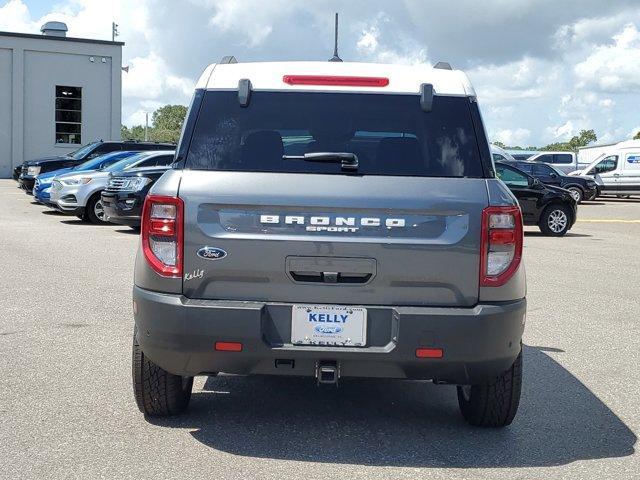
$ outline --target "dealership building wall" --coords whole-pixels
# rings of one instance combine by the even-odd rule
[[[0,178],[7,178],[11,176],[13,168],[24,161],[40,157],[66,154],[89,142],[96,140],[119,140],[121,125],[121,83],[122,43],[60,36],[0,32]],[[64,99],[60,95],[70,95],[74,99]]]

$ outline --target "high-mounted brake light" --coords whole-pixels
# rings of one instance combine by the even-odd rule
[[[385,77],[371,77],[349,76],[331,76],[309,75],[283,75],[283,82],[292,85],[313,85],[336,86],[351,86],[355,87],[359,86],[368,87],[386,87],[389,83],[389,79]]]
[[[155,195],[147,195],[143,209],[141,232],[142,249],[146,260],[153,270],[162,276],[180,278],[182,274],[184,233],[183,232],[184,206],[181,198]]]
[[[507,207],[489,207],[484,209],[482,213],[481,242],[480,269],[480,286],[500,286],[505,284],[515,273],[521,261],[523,244],[522,216],[520,208],[515,206]]]

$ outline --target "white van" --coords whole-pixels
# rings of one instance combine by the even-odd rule
[[[612,145],[609,150],[583,169],[570,173],[570,175],[588,175],[594,177],[600,188],[602,194],[623,196],[640,195],[640,140],[631,140]]]
[[[587,165],[578,164],[578,157],[574,152],[562,151],[545,151],[533,155],[528,158],[527,161],[535,161],[550,164],[557,169],[565,173],[569,173]]]

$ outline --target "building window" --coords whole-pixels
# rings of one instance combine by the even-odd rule
[[[81,144],[81,119],[82,91],[81,87],[60,86],[56,86],[55,107],[55,140],[57,144]]]

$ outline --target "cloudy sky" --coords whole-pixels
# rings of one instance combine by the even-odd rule
[[[341,13],[340,54],[344,60],[402,63],[434,63],[442,59],[467,72],[476,88],[491,139],[509,144],[538,145],[565,140],[584,128],[594,128],[601,142],[626,139],[640,128],[640,0],[305,0],[53,0],[0,0],[0,30],[36,33],[45,21],[58,20],[68,23],[69,36],[111,39],[111,21],[119,23],[120,40],[125,42],[123,64],[131,66],[128,74],[123,72],[123,122],[129,125],[143,122],[145,112],[167,103],[187,103],[195,81],[206,65],[232,53],[241,61],[282,60],[325,60],[331,56],[333,11]]]

